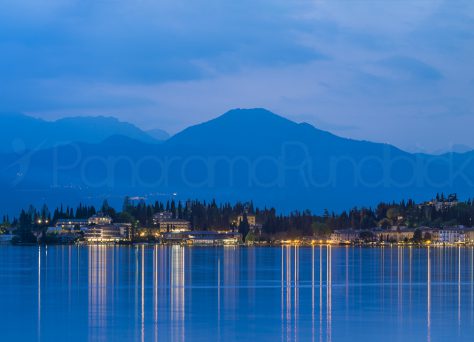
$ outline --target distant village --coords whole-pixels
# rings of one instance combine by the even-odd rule
[[[374,209],[368,208],[354,209],[337,214],[326,212],[322,215],[313,215],[310,211],[294,212],[287,215],[277,214],[275,208],[256,209],[252,203],[222,204],[195,201],[146,204],[142,199],[135,203],[129,198],[125,198],[122,211],[118,212],[105,201],[100,210],[81,205],[77,208],[57,208],[51,213],[45,205],[40,211],[33,208],[22,210],[18,218],[11,220],[5,216],[0,227],[0,243],[7,244],[115,244],[148,243],[193,245],[307,245],[322,244],[349,245],[353,244],[366,245],[402,244],[413,245],[474,245],[474,230],[472,223],[474,204],[470,201],[460,202],[455,194],[447,196],[437,194],[434,199],[418,204],[410,200],[397,203],[381,203]]]
[[[59,219],[45,230],[33,230],[33,235],[38,242],[44,238],[45,241],[59,243],[71,243],[100,244],[115,243],[124,244],[134,242],[140,242],[153,241],[163,243],[197,244],[202,245],[236,245],[242,243],[242,235],[231,228],[224,229],[217,231],[199,231],[191,229],[191,223],[185,220],[173,218],[172,212],[166,211],[153,214],[153,226],[134,229],[133,223],[114,223],[112,217],[102,212],[96,214],[86,219],[77,219],[73,218]],[[0,236],[0,241],[5,242],[15,242],[16,229]],[[250,222],[255,222],[254,216],[249,215]],[[251,224],[249,229],[255,229],[256,225]],[[244,220],[243,216],[239,216],[238,220]],[[42,225],[41,218],[36,223]]]

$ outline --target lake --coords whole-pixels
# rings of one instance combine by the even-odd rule
[[[393,247],[377,248],[317,246],[313,247],[201,247],[136,245],[132,246],[70,246],[28,247],[0,246],[0,341],[302,341],[472,341],[474,337],[474,248],[423,248]]]

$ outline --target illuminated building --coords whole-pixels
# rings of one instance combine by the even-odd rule
[[[438,242],[443,243],[464,243],[465,241],[465,233],[462,229],[452,228],[446,228],[439,230],[439,233]]]
[[[88,242],[122,242],[131,240],[131,224],[117,224],[111,225],[96,225],[91,227],[85,231],[84,239]]]
[[[251,214],[247,214],[246,217],[247,217],[247,221],[250,227],[255,226],[256,224],[256,216]],[[237,226],[244,220],[244,216],[243,214],[238,216],[236,222],[235,222]]]
[[[172,220],[173,216],[171,212],[167,211],[163,211],[165,212],[160,212],[153,215],[153,224],[156,226],[158,226],[160,222],[168,220]]]
[[[80,219],[59,219],[56,223],[55,227],[59,229],[68,229],[70,230],[75,229],[79,229],[88,225],[88,220]]]
[[[233,233],[221,233],[210,231],[188,231],[190,232],[172,233],[163,233],[163,241],[170,243],[183,243],[195,245],[233,245],[238,244],[242,241],[241,234],[232,232]]]
[[[191,225],[189,221],[176,219],[165,219],[167,220],[163,220],[158,223],[160,233],[173,232],[186,232],[191,230]]]
[[[348,230],[338,230],[334,231],[331,235],[331,241],[335,242],[336,243],[345,243],[355,241],[359,239],[359,232],[351,229],[346,229]]]
[[[88,224],[91,225],[110,225],[112,222],[112,218],[109,216],[102,213],[97,213],[99,214],[94,215],[88,219]]]

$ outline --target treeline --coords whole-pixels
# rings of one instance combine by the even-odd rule
[[[332,230],[341,229],[368,230],[375,227],[387,228],[395,226],[400,227],[404,226],[414,228],[422,226],[438,227],[459,225],[472,226],[472,217],[474,217],[474,203],[470,200],[463,202],[457,202],[457,198],[452,195],[447,198],[438,194],[435,201],[422,204],[417,204],[412,200],[388,203],[380,203],[374,208],[356,208],[338,213],[330,212],[326,209],[322,215],[315,214],[308,210],[292,212],[288,214],[279,213],[273,208],[257,208],[252,202],[244,203],[218,203],[214,200],[209,202],[196,200],[183,202],[179,201],[174,201],[147,203],[143,201],[135,202],[126,197],[121,210],[117,210],[104,201],[101,207],[87,206],[80,204],[77,208],[65,207],[61,206],[51,211],[45,206],[38,210],[32,207],[21,211],[19,217],[10,222],[9,218],[5,217],[1,226],[3,230],[10,226],[15,227],[22,231],[31,231],[40,230],[55,223],[59,219],[85,219],[97,213],[101,212],[112,217],[115,223],[132,223],[135,228],[146,227],[152,227],[154,214],[165,211],[171,212],[174,219],[188,220],[194,230],[214,230],[232,227],[238,216],[244,213],[256,216],[256,221],[262,228],[263,236],[272,236],[293,237],[317,235],[321,236],[328,235]],[[235,227],[245,233],[249,227]],[[446,203],[446,205],[435,206],[434,202]]]

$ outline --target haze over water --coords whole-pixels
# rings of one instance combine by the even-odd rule
[[[21,247],[5,246],[0,248],[0,326],[3,340],[45,341],[50,340],[75,341],[211,341],[215,340],[306,341],[386,340],[391,341],[470,341],[474,335],[474,248],[415,248],[399,247],[375,248],[341,247],[207,248],[172,246],[140,246],[93,246]]]

